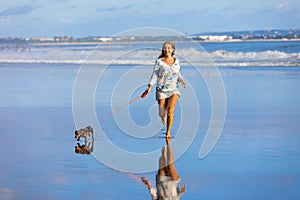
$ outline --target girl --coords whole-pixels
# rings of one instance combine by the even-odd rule
[[[158,101],[159,111],[159,115],[161,119],[162,123],[167,125],[166,137],[168,138],[171,137],[171,133],[170,133],[172,126],[174,118],[174,112],[178,98],[179,98],[180,94],[179,85],[180,82],[185,89],[186,84],[180,73],[180,65],[178,60],[174,56],[175,50],[175,46],[173,42],[165,42],[163,45],[161,54],[156,61],[154,68],[148,87],[145,91],[147,94],[151,90],[154,84],[156,84],[156,100]]]

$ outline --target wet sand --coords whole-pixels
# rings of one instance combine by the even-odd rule
[[[210,118],[209,99],[204,92],[204,83],[199,83],[200,115],[200,126],[195,139],[186,152],[174,163],[181,180],[181,185],[186,183],[188,189],[181,199],[298,199],[300,195],[298,189],[300,185],[300,126],[299,122],[300,114],[300,71],[297,67],[273,68],[221,68],[227,96],[227,110],[226,121],[220,139],[211,153],[203,159],[198,159],[198,153],[208,126]],[[91,155],[76,154],[73,149],[77,142],[74,137],[75,126],[72,111],[72,92],[78,66],[70,66],[63,69],[55,67],[35,65],[26,67],[6,64],[8,66],[0,68],[0,116],[1,124],[0,128],[2,141],[0,157],[1,161],[0,168],[0,199],[152,199],[146,187],[138,180],[143,176],[150,180],[154,187],[156,171],[136,174],[132,173],[123,173],[106,167]],[[146,152],[160,148],[165,145],[165,139],[157,135],[148,139],[133,138],[122,133],[111,117],[101,123],[104,132],[111,141],[123,148],[137,152]],[[144,104],[140,100],[131,106],[132,117],[139,125],[145,125],[143,109],[149,101],[153,102],[154,94],[150,94]],[[110,111],[105,98],[96,102],[98,118]],[[189,71],[183,71],[187,79],[193,84],[199,80],[189,75]],[[105,87],[110,88],[115,82],[104,79],[109,84]],[[95,132],[95,147],[100,139]],[[174,123],[179,124],[181,117],[177,117]],[[176,117],[180,114],[179,108],[175,112]],[[185,133],[186,138],[190,137],[189,133]]]

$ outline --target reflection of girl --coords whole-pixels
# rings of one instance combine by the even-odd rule
[[[148,180],[145,179],[145,177],[142,177],[142,181],[148,188],[153,200],[171,199],[174,200],[180,199],[180,195],[184,194],[186,190],[186,186],[184,185],[181,189],[180,186],[180,179],[174,165],[174,159],[169,139],[167,139],[167,148],[163,147],[162,150],[162,155],[159,159],[159,168],[158,172],[156,176],[156,189],[153,188]]]
[[[167,123],[166,137],[170,137],[171,135],[170,133],[174,118],[174,112],[177,101],[180,95],[179,84],[180,82],[185,89],[186,84],[180,73],[180,65],[178,60],[173,56],[175,52],[175,46],[173,42],[165,42],[163,45],[162,52],[156,61],[149,85],[145,91],[149,93],[155,83],[156,85],[156,100],[158,101],[159,109],[159,115],[163,124]]]

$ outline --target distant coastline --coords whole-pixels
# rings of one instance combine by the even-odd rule
[[[243,42],[247,41],[251,42],[268,41],[300,41],[300,29],[294,29],[292,30],[268,30],[246,31],[224,32],[208,32],[189,35],[175,36],[116,36],[112,37],[106,36],[94,36],[82,37],[78,38],[71,36],[62,36],[30,38],[18,37],[4,37],[0,38],[0,43],[31,43],[54,44],[81,44],[85,43],[88,44],[101,43],[136,42],[150,42],[171,40],[176,41],[189,41],[189,40],[201,42]]]

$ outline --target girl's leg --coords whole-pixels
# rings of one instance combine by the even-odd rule
[[[159,159],[159,163],[157,164],[159,164],[158,175],[162,176],[166,176],[167,164],[166,149],[166,147],[163,147],[161,150],[162,155],[161,155]]]
[[[159,115],[163,124],[167,123],[166,122],[166,111],[167,103],[167,99],[159,99],[158,101]]]
[[[179,176],[176,169],[174,165],[174,157],[170,143],[170,139],[167,139],[167,165],[168,163],[167,170],[169,175],[173,181],[175,181],[179,179]]]
[[[170,131],[171,131],[172,126],[174,118],[174,112],[178,98],[179,98],[178,95],[175,94],[169,98],[167,102],[167,108],[166,106],[167,116],[167,128],[166,137],[170,137],[171,135]]]

